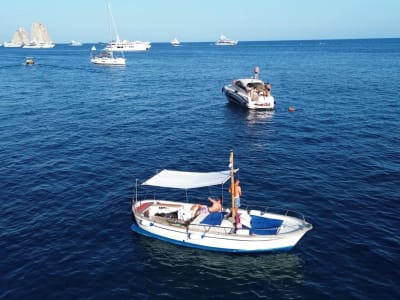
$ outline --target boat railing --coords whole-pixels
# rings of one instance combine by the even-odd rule
[[[300,219],[304,221],[306,221],[304,215],[301,213],[293,210],[289,210],[285,208],[279,207],[275,207],[255,206],[250,206],[246,207],[241,207],[244,209],[248,211],[249,212],[259,212],[261,216],[264,214],[268,213],[272,214],[283,215]]]

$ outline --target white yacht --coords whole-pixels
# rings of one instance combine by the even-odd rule
[[[150,49],[151,48],[151,44],[150,42],[136,41],[120,40],[118,35],[117,34],[117,39],[114,41],[109,42],[105,48],[105,50],[112,51],[122,51],[126,52],[135,51],[146,51]]]
[[[82,46],[83,45],[82,42],[74,40],[71,40],[71,41],[70,45],[73,46]]]
[[[178,39],[176,38],[174,38],[170,43],[172,44],[170,45],[176,46],[180,46],[180,43]]]
[[[228,39],[226,36],[222,35],[221,35],[219,39],[216,41],[215,45],[222,46],[233,46],[238,44],[238,41],[236,40]]]

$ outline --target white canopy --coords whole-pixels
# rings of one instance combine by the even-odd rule
[[[230,178],[230,171],[208,172],[190,172],[167,170],[165,169],[160,172],[154,176],[143,183],[143,185],[147,185],[172,188],[185,189],[197,188],[223,184]],[[235,172],[238,170],[236,168]]]

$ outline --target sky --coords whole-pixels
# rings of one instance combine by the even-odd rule
[[[175,36],[182,42],[215,42],[222,33],[229,38],[241,41],[306,40],[327,39],[378,38],[400,38],[400,0],[252,0],[248,1],[240,0],[108,0],[121,39],[136,40],[155,42],[170,42]],[[13,33],[20,27],[24,27],[29,33],[32,22],[39,21],[47,27],[50,37],[56,43],[67,43],[74,39],[83,42],[105,42],[110,40],[109,26],[106,0],[2,0],[0,15],[0,43],[11,40]]]

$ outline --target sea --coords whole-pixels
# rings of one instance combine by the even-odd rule
[[[89,60],[92,44],[75,47],[59,44],[53,49],[0,48],[0,299],[386,299],[400,299],[400,39],[358,39],[354,40],[330,40],[243,42],[234,47],[219,47],[211,43],[184,43],[178,48],[166,43],[154,43],[148,52],[125,53],[127,64],[121,68],[92,65]],[[178,246],[139,235],[130,229],[132,222],[130,205],[137,189],[141,197],[141,183],[163,168],[186,171],[216,171],[228,169],[230,151],[234,152],[235,162],[243,191],[242,204],[284,208],[300,212],[313,227],[290,252],[227,254]],[[230,103],[221,92],[222,87],[235,79],[251,77],[255,66],[259,66],[261,79],[271,84],[277,107],[274,111],[250,111]],[[203,204],[217,192],[207,189],[200,193],[187,191],[188,196]],[[34,66],[25,66],[26,56],[34,57]]]

